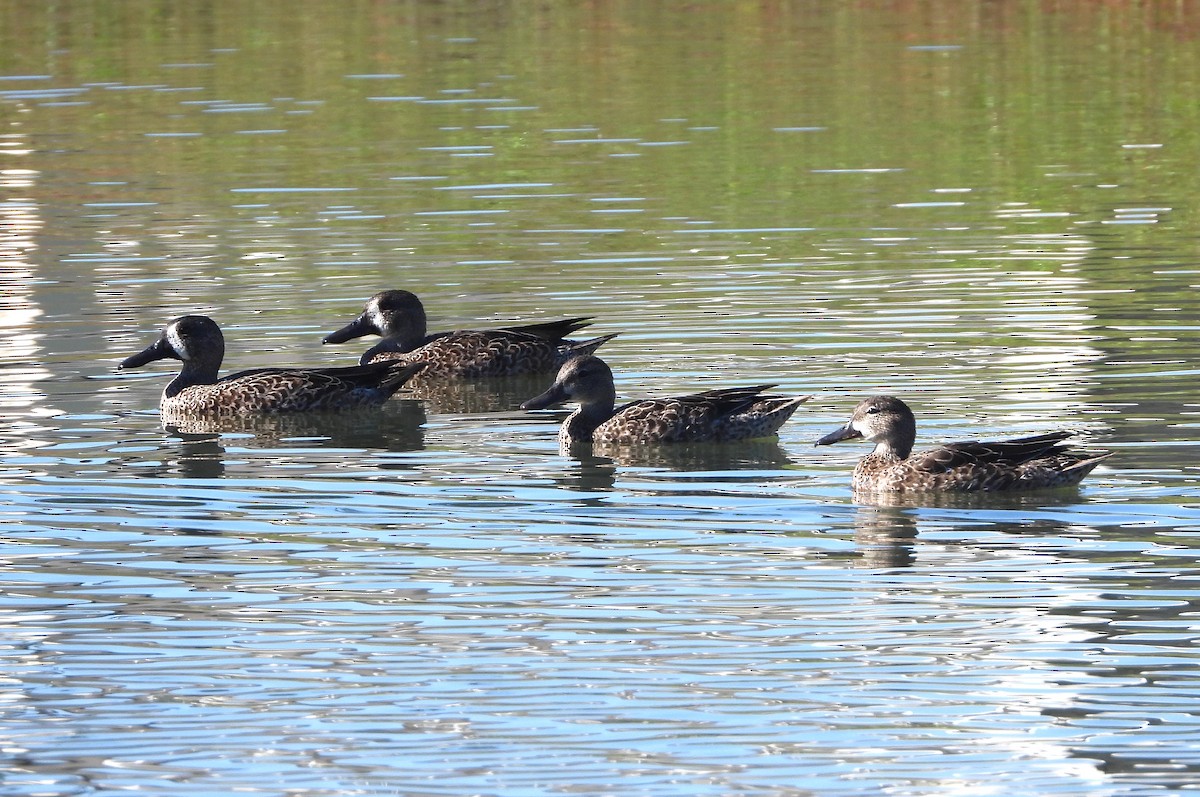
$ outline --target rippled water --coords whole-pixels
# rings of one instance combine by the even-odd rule
[[[704,4],[239,4],[56,6],[19,2],[0,8],[0,407],[0,750],[0,793],[25,796],[117,793],[335,795],[1160,794],[1200,783],[1196,536],[1200,535],[1196,378],[1197,27],[1186,8],[1116,4]],[[562,455],[554,438],[564,412],[521,412],[546,377],[446,386],[365,413],[164,427],[155,408],[170,364],[116,373],[175,314],[208,312],[225,328],[228,368],[353,363],[364,346],[318,343],[388,286],[418,292],[436,330],[593,314],[592,334],[621,333],[602,350],[625,398],[767,381],[813,397],[774,440]],[[901,394],[919,411],[920,443],[1075,428],[1087,445],[1116,452],[1079,490],[856,504],[848,477],[864,446],[812,447],[864,394]]]

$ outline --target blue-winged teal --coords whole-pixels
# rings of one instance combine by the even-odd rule
[[[1062,486],[1076,484],[1110,453],[1089,454],[1070,451],[1060,443],[1073,433],[1063,431],[996,442],[959,441],[911,455],[916,435],[914,414],[902,400],[888,396],[876,396],[860,402],[845,426],[817,441],[816,445],[826,445],[844,440],[862,438],[875,443],[875,450],[860,460],[854,471],[852,484],[855,491],[874,492],[937,491],[950,492],[1016,490]]]
[[[179,374],[163,391],[159,405],[164,414],[316,411],[381,405],[424,365],[385,363],[336,368],[304,369],[265,368],[244,371],[218,379],[218,373],[224,354],[224,339],[218,325],[207,316],[189,315],[171,321],[154,344],[121,362],[120,369],[135,368],[156,360],[168,358],[180,360],[183,364]]]
[[[561,367],[553,384],[547,391],[521,405],[525,409],[540,409],[569,400],[577,401],[580,405],[563,423],[559,433],[559,443],[566,445],[577,442],[629,444],[676,442],[725,441],[772,436],[809,396],[791,397],[762,395],[775,385],[763,385],[715,390],[680,397],[639,400],[615,409],[615,389],[612,371],[606,363],[593,355],[575,356]]]
[[[383,340],[365,352],[359,360],[363,364],[384,360],[428,363],[421,377],[460,377],[465,378],[507,376],[553,371],[572,356],[592,353],[616,334],[612,334],[580,342],[565,340],[566,336],[588,325],[589,318],[576,318],[483,331],[469,330],[428,334],[425,310],[417,296],[403,289],[379,292],[368,300],[360,316],[344,327],[326,336],[322,343],[338,343],[371,334],[382,336]]]

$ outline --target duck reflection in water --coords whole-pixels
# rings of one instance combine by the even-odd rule
[[[863,505],[855,508],[854,522],[856,551],[859,557],[855,564],[859,567],[885,569],[907,567],[913,564],[915,543],[917,535],[917,523],[912,515],[900,509],[891,507]]]
[[[597,446],[592,444],[571,444],[568,449],[574,457],[582,450],[600,453],[622,466],[658,469],[685,472],[751,471],[757,469],[778,469],[791,464],[792,460],[776,439],[753,439],[755,440],[715,441],[666,445],[656,444],[606,444]]]
[[[1026,533],[1041,540],[1054,536],[1093,533],[1083,527],[1073,527],[1059,519],[1063,513],[1056,508],[1076,506],[1081,499],[1074,490],[997,493],[876,493],[866,497],[854,509],[854,527],[859,566],[875,568],[907,567],[915,563],[918,523],[938,532],[943,543],[948,533],[960,532],[965,540],[972,539],[980,533],[1001,530],[1007,535]]]
[[[576,490],[611,490],[615,485],[618,467],[675,473],[712,473],[714,479],[725,482],[748,481],[759,483],[777,476],[774,472],[792,463],[790,459],[776,440],[754,440],[749,441],[664,445],[594,446],[588,443],[559,446],[560,454],[571,459],[568,469],[549,475],[550,479],[560,486]]]
[[[290,459],[301,448],[307,459],[321,456],[313,452],[324,449],[339,453],[349,451],[402,453],[422,450],[425,446],[424,427],[426,416],[422,402],[404,399],[390,402],[387,407],[370,412],[352,413],[318,413],[267,415],[162,415],[162,427],[178,437],[179,453],[176,459],[167,458],[161,466],[141,468],[136,473],[151,477],[220,478],[226,471],[226,447],[263,449],[267,455]],[[381,470],[411,467],[405,459],[380,461],[376,466]],[[173,445],[163,441],[164,454]]]
[[[144,470],[138,471],[141,475],[168,476],[173,475],[171,471],[177,471],[179,476],[190,479],[216,479],[225,475],[225,450],[220,441],[219,436],[208,434],[191,434],[181,433],[179,457],[174,464],[174,468],[168,467],[160,468],[157,473],[153,472],[148,473]]]
[[[532,393],[544,387],[545,375],[528,374],[513,376],[504,376],[479,380],[457,379],[426,379],[416,378],[405,387],[404,396],[422,401],[430,412],[438,414],[482,414],[514,411]]]
[[[427,418],[423,402],[410,399],[392,400],[386,407],[369,412],[349,413],[318,413],[214,416],[162,412],[162,424],[169,430],[189,437],[229,435],[245,435],[244,441],[258,448],[280,447],[302,441],[312,447],[381,450],[396,452],[413,451],[424,449],[424,426]]]
[[[337,468],[351,450],[362,460],[371,452],[403,453],[425,449],[425,409],[419,401],[397,400],[385,407],[354,413],[313,413],[278,415],[162,415],[162,426],[175,437],[162,442],[161,461],[152,467],[140,467],[133,472],[141,477],[162,478],[217,479],[226,474],[229,447],[242,450],[234,460],[246,461],[246,449],[259,449],[274,462],[293,462],[300,449],[307,466],[321,459],[320,450],[327,449],[335,459],[328,466]],[[412,464],[404,458],[376,462],[378,469],[411,468]],[[178,445],[178,457],[169,453]]]
[[[581,499],[580,504],[586,506],[601,507],[608,499],[607,493],[615,489],[618,466],[617,461],[610,457],[593,453],[590,449],[578,449],[570,452],[562,452],[573,461],[565,469],[557,470],[549,476],[552,482],[559,487],[579,492],[596,493],[595,497]]]

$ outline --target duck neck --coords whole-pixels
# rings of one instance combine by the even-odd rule
[[[165,388],[163,394],[165,398],[173,397],[189,387],[216,383],[221,359],[207,358],[193,358],[184,361],[179,374]]]
[[[606,396],[603,398],[583,403],[568,417],[563,426],[563,430],[568,440],[575,441],[591,441],[595,430],[602,424],[614,416],[615,396]]]
[[[365,351],[360,358],[360,364],[365,365],[371,363],[376,355],[383,353],[407,353],[413,350],[417,346],[413,345],[405,346],[403,342],[393,337],[389,337],[383,339]]]
[[[910,455],[913,445],[913,441],[904,440],[892,441],[880,439],[876,443],[876,447],[869,456],[874,460],[887,464],[903,461]]]
[[[409,352],[427,343],[430,339],[427,333],[427,319],[423,308],[417,307],[411,309],[392,321],[392,327],[388,330],[389,334],[380,345],[387,345],[389,351]]]

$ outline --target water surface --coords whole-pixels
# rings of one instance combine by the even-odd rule
[[[0,9],[0,485],[4,794],[168,793],[485,795],[978,794],[1142,795],[1187,788],[1200,776],[1197,658],[1197,332],[1197,20],[1185,6],[1074,3],[792,4],[246,4],[8,4]],[[226,368],[353,363],[365,345],[320,346],[377,289],[417,292],[437,330],[592,314],[592,334],[621,333],[602,350],[626,399],[764,381],[812,398],[773,441],[570,455],[557,450],[558,412],[520,412],[545,378],[459,386],[393,401],[378,412],[165,428],[155,410],[170,364],[116,373],[173,315],[214,316],[227,334]],[[920,413],[920,443],[1077,429],[1084,444],[1116,453],[1079,488],[1024,496],[856,503],[848,476],[863,446],[813,447],[865,394],[900,394]]]

